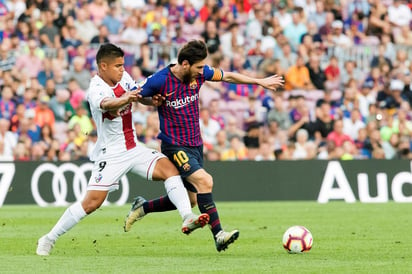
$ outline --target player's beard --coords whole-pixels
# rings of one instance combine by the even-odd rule
[[[192,79],[191,74],[192,73],[188,72],[184,74],[183,77],[183,81],[185,84],[189,84],[190,83]]]

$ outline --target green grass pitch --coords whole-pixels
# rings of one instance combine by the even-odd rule
[[[240,229],[240,238],[224,252],[218,253],[215,248],[210,231],[207,227],[187,236],[180,232],[181,221],[177,212],[150,214],[140,221],[127,233],[123,232],[123,219],[130,206],[118,207],[114,206],[104,207],[86,218],[57,242],[50,257],[38,257],[35,253],[37,239],[51,228],[63,212],[65,208],[42,208],[35,206],[5,206],[0,209],[0,273],[257,273],[412,273],[412,260],[411,205],[394,203],[380,204],[370,204],[334,202],[326,204],[318,204],[314,202],[217,202],[223,227],[227,230]],[[283,249],[281,241],[283,233],[288,227],[296,224],[305,226],[313,233],[314,243],[311,251],[304,254],[289,254]]]

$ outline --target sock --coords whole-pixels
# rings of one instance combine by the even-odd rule
[[[58,237],[59,237],[68,231],[78,223],[82,219],[87,215],[83,208],[81,204],[81,202],[76,202],[66,209],[66,210],[52,229],[47,235],[48,238],[54,241],[56,241]]]
[[[167,194],[171,202],[175,205],[179,212],[183,220],[188,214],[192,214],[191,206],[188,194],[186,189],[183,184],[181,177],[177,175],[178,176],[174,176],[170,177],[164,182]]]
[[[213,200],[212,193],[198,193],[197,195],[197,199],[198,207],[201,213],[206,213],[208,214],[210,218],[209,222],[210,228],[215,237],[217,233],[222,230],[219,217],[217,210],[217,209]]]
[[[151,200],[147,201],[143,204],[143,209],[146,215],[147,214],[153,212],[161,212],[175,210],[176,206],[172,203],[168,196],[166,195],[167,196],[162,196],[156,199]]]

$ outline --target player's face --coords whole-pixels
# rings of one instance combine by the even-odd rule
[[[205,61],[201,61],[194,64],[190,66],[188,62],[184,60],[183,65],[184,70],[183,81],[185,83],[189,83],[191,82],[198,77],[198,76],[203,74],[203,69],[205,65]]]
[[[190,67],[191,79],[192,80],[193,80],[197,77],[203,74],[203,70],[205,65],[205,61],[203,60],[194,64]]]
[[[113,86],[117,84],[121,79],[123,75],[124,69],[124,58],[122,57],[117,57],[117,58],[105,60],[101,63],[101,66],[99,72],[101,77],[111,86]]]

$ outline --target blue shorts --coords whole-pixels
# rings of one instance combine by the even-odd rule
[[[203,146],[192,147],[169,144],[162,142],[161,149],[162,153],[166,155],[174,164],[177,168],[184,182],[185,186],[188,190],[196,193],[197,191],[195,187],[184,179],[189,176],[196,171],[203,168]]]

